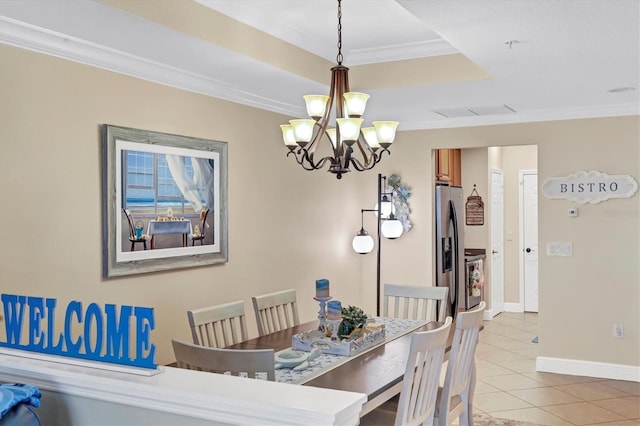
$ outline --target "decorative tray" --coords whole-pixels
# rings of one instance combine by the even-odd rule
[[[364,333],[360,333],[357,337],[350,339],[346,339],[334,341],[326,337],[324,332],[313,330],[294,335],[292,338],[292,350],[310,351],[317,348],[323,353],[328,354],[346,356],[352,356],[361,352],[368,348],[375,346],[383,342],[385,338],[385,330],[384,325],[382,325],[374,330],[368,328],[364,328]]]

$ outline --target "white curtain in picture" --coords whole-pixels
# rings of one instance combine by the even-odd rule
[[[206,206],[212,210],[214,197],[214,173],[213,168],[209,163],[209,159],[197,158],[191,158],[192,165],[194,172],[193,178],[187,174],[183,156],[171,155],[166,155],[167,164],[173,179],[174,180],[182,195],[193,207],[194,211],[198,212],[202,210],[203,206],[201,199],[203,193]]]
[[[191,160],[194,173],[193,180],[201,191],[203,191],[206,205],[210,210],[214,210],[214,175],[213,160],[201,158],[192,158]]]

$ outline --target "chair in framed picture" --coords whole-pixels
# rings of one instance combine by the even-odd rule
[[[145,251],[147,248],[146,242],[148,237],[143,232],[143,226],[135,226],[132,215],[129,209],[122,208],[122,210],[125,215],[126,216],[129,228],[129,240],[131,243],[131,251],[135,251],[135,245],[141,242]]]
[[[200,241],[200,245],[203,245],[205,240],[205,232],[207,225],[206,221],[209,213],[209,208],[204,208],[200,211],[199,222],[199,226],[196,226],[193,232],[192,231],[188,237],[191,241],[191,245],[194,246],[196,241]]]

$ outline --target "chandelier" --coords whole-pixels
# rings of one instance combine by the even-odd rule
[[[365,108],[369,95],[361,93],[349,91],[348,68],[342,65],[342,22],[341,0],[338,0],[338,42],[337,65],[331,69],[331,83],[329,95],[304,95],[307,111],[310,118],[290,120],[288,125],[281,125],[284,143],[289,149],[287,156],[292,155],[305,170],[318,170],[329,164],[328,171],[335,174],[338,179],[352,168],[359,171],[372,169],[381,159],[384,152],[390,153],[388,149],[395,137],[396,129],[399,123],[395,121],[373,121],[371,127],[361,127]],[[316,159],[315,155],[324,140],[333,154]],[[335,124],[330,124],[335,106]]]

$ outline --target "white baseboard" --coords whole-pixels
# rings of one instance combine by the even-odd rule
[[[617,364],[580,360],[545,357],[537,357],[536,362],[536,370],[540,372],[545,372],[602,378],[640,382],[640,366]]]
[[[507,312],[511,312],[520,313],[524,312],[524,308],[522,304],[520,303],[504,303],[504,311]]]

